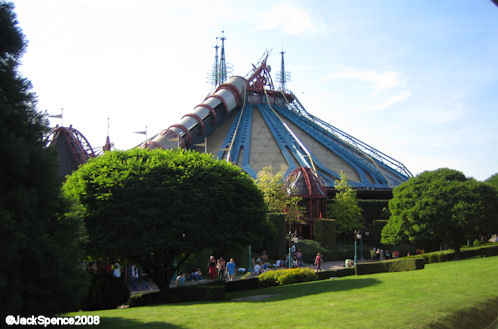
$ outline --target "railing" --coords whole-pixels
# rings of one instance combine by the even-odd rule
[[[385,166],[392,168],[396,170],[403,175],[407,177],[413,177],[412,173],[399,161],[389,156],[352,136],[328,123],[314,116],[307,111],[295,95],[291,92],[289,92],[294,100],[289,103],[290,109],[297,113],[314,122],[319,126],[343,141],[347,143],[357,150],[358,152],[363,153],[378,161]]]

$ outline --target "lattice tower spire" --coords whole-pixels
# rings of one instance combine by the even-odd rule
[[[284,55],[285,53],[282,49],[281,54],[281,71],[277,73],[276,80],[279,84],[280,82],[280,90],[285,91],[286,91],[286,83],[290,81],[290,72],[286,72],[285,70]]]

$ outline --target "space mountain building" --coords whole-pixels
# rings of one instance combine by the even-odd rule
[[[292,187],[293,193],[304,198],[307,208],[308,235],[313,235],[312,223],[316,219],[325,217],[327,192],[333,192],[335,183],[342,171],[347,175],[350,185],[359,192],[382,195],[412,176],[408,169],[400,162],[309,113],[293,93],[285,88],[285,83],[288,79],[288,74],[285,70],[282,51],[281,71],[276,75],[281,87],[277,90],[274,86],[267,60],[270,52],[265,52],[261,59],[245,77],[235,76],[227,79],[222,47],[222,59],[215,64],[221,74],[215,74],[217,86],[214,92],[193,108],[191,112],[185,113],[177,123],[171,125],[145,142],[141,147],[171,149],[180,147],[210,153],[219,159],[233,162],[254,179],[263,167],[271,166],[274,173],[281,171],[285,175],[287,184]]]

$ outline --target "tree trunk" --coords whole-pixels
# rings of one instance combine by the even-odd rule
[[[160,291],[162,297],[164,297],[166,293],[169,288],[169,285],[171,280],[172,274],[169,274],[167,270],[164,266],[157,266],[152,269],[149,273],[153,281],[158,287]]]
[[[154,259],[149,273],[152,279],[156,284],[160,290],[161,298],[164,299],[166,298],[170,284],[174,274],[182,264],[186,261],[190,254],[188,251],[174,266],[174,258]],[[161,265],[154,265],[159,264]]]

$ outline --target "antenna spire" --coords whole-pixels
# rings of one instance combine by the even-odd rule
[[[216,88],[219,84],[219,76],[218,72],[219,68],[219,64],[218,59],[219,61],[218,52],[219,47],[218,44],[218,37],[216,37],[216,44],[214,48],[215,48],[215,54],[214,73],[214,88]]]
[[[106,152],[111,150],[112,145],[110,141],[109,133],[110,127],[110,118],[107,118],[107,134],[106,141],[103,147],[102,146],[102,151]]]
[[[208,74],[209,83],[216,89],[220,85],[227,81],[227,77],[230,72],[231,74],[231,68],[230,64],[226,64],[226,60],[224,43],[226,39],[223,30],[221,37],[216,37],[216,45],[214,46],[215,50],[215,59],[213,67],[212,73]],[[218,40],[221,40],[221,45],[222,46],[218,45]],[[220,48],[220,53],[218,52]]]
[[[290,81],[290,73],[285,71],[284,55],[285,53],[283,50],[279,53],[281,53],[281,71],[277,73],[276,81],[280,83],[280,90],[282,91],[286,91],[286,83]]]
[[[222,31],[222,35],[220,39],[221,41],[221,49],[220,64],[219,71],[220,79],[219,83],[222,84],[227,80],[227,71],[225,55],[225,51],[224,42],[226,39],[224,35],[224,31]]]

